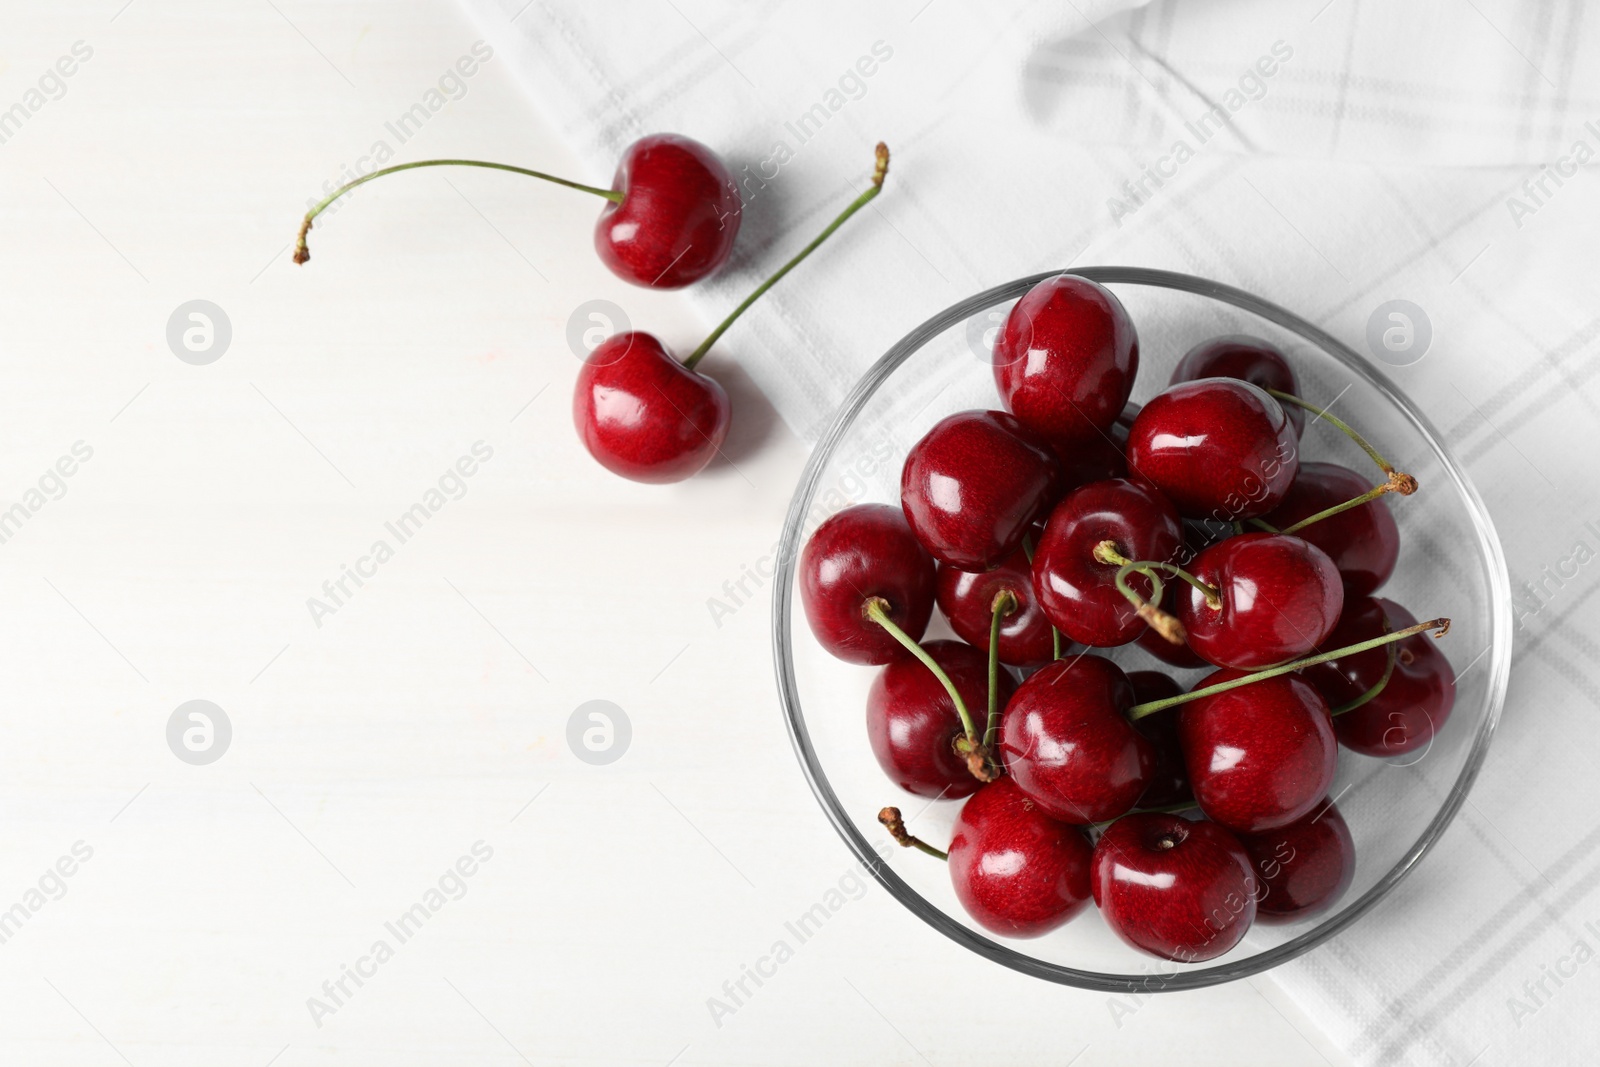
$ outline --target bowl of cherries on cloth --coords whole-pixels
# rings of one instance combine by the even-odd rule
[[[1195,988],[1257,973],[1314,948],[1369,911],[1420,863],[1466,798],[1499,718],[1509,673],[1511,610],[1506,565],[1481,499],[1426,417],[1364,359],[1312,324],[1248,293],[1189,275],[1140,268],[1095,267],[1025,278],[974,296],[930,319],[891,349],[857,385],[818,444],[790,506],[774,585],[775,650],[781,698],[801,765],[826,813],[860,862],[909,910],[950,938],[1001,964],[1067,985],[1126,992]]]

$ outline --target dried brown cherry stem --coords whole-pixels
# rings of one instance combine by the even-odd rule
[[[878,820],[885,828],[893,839],[903,847],[916,848],[924,853],[942,860],[948,860],[947,852],[937,849],[911,834],[907,831],[900,810],[896,807],[889,806],[880,810]]]

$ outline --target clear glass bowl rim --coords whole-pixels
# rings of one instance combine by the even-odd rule
[[[1332,938],[1367,913],[1408,875],[1441,837],[1464,802],[1486,756],[1504,705],[1512,654],[1510,582],[1501,546],[1483,501],[1440,434],[1387,377],[1343,343],[1286,309],[1229,285],[1177,272],[1128,266],[1096,266],[1044,272],[1008,282],[972,296],[932,316],[895,344],[865,373],[839,407],[802,473],[783,526],[773,600],[773,648],[780,700],[793,746],[809,785],[832,824],[859,861],[893,897],[940,933],[983,957],[1024,974],[1065,985],[1105,992],[1153,992],[1203,988],[1260,973],[1293,959]],[[1037,283],[1066,272],[1103,284],[1139,285],[1197,294],[1248,311],[1318,346],[1388,399],[1430,446],[1445,473],[1468,504],[1490,588],[1487,709],[1462,768],[1440,810],[1401,859],[1359,899],[1289,942],[1245,958],[1193,970],[1131,975],[1081,970],[1037,959],[963,925],[923,897],[895,873],[857,829],[831,787],[805,726],[790,641],[794,574],[801,530],[826,465],[867,402],[897,368],[935,336],[996,304],[1020,297]]]

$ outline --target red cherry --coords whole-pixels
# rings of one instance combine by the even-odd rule
[[[1035,937],[1061,926],[1086,907],[1090,894],[1089,873],[1092,849],[1082,830],[1050,818],[1007,777],[981,787],[961,808],[948,854],[948,867],[955,893],[970,916],[983,927],[1001,935],[1019,938]]]
[[[638,139],[626,149],[615,173],[613,189],[623,194],[622,202],[608,202],[597,222],[594,239],[597,253],[611,271],[632,284],[659,289],[682,288],[715,272],[730,257],[739,228],[742,206],[736,181],[724,163],[711,149],[687,137],[659,133]]]
[[[1132,476],[1155,485],[1186,517],[1230,521],[1261,516],[1277,507],[1287,493],[1297,468],[1297,440],[1293,425],[1278,401],[1254,385],[1230,378],[1210,378],[1173,385],[1146,404],[1132,426],[1126,453]]]
[[[861,504],[845,509],[822,523],[808,541],[799,559],[800,597],[810,626],[820,645],[840,659],[859,664],[884,664],[895,659],[905,651],[895,638],[865,614],[866,601],[875,597],[887,601],[889,618],[915,641],[923,635],[932,612],[935,589],[934,563],[910,530],[900,509],[887,504]]]
[[[1153,747],[1131,724],[1125,714],[1135,701],[1133,688],[1121,670],[1107,658],[1081,654],[1073,659],[1054,661],[1028,677],[1010,700],[1002,718],[999,744],[1004,763],[1020,788],[1051,816],[1079,826],[1111,819],[1130,811],[1149,782],[1156,761]]]
[[[921,662],[905,652],[882,669],[870,689],[867,704],[867,730],[872,750],[884,772],[900,787],[919,796],[957,798],[972,794],[981,783],[969,770],[965,758],[957,755],[952,743],[965,732],[953,702],[939,679]],[[921,645],[948,675],[973,715],[981,715],[988,704],[987,656],[965,643],[937,639]],[[1015,682],[1008,670],[998,674],[997,699],[1002,707],[1015,690]]]
[[[1134,728],[1151,743],[1155,758],[1149,782],[1136,804],[1140,808],[1166,807],[1193,799],[1178,733],[1178,716],[1182,705],[1175,705],[1144,716],[1134,722]],[[1128,672],[1127,679],[1133,687],[1135,703],[1140,704],[1173,697],[1184,692],[1183,687],[1166,674],[1153,671]]]
[[[1336,769],[1337,748],[1328,706],[1312,685],[1292,674],[1273,677],[1179,705],[1179,737],[1195,798],[1208,818],[1240,833],[1256,833],[1291,823],[1311,811],[1327,793]],[[1247,672],[1221,669],[1202,680],[1197,689],[1236,679]]]
[[[722,385],[675,360],[653,334],[630,332],[612,336],[596,347],[585,360],[577,377],[573,407],[574,423],[587,450],[608,470],[636,481],[652,483],[678,482],[698,472],[716,455],[727,434],[732,408]]]
[[[1256,835],[1242,835],[1239,840],[1250,857],[1261,887],[1257,904],[1257,920],[1266,924],[1295,922],[1327,909],[1341,897],[1353,880],[1356,859],[1353,838],[1345,821],[1331,802],[1320,802],[1310,814],[1291,824]]]
[[[1056,658],[1051,624],[1038,605],[1033,591],[1031,566],[1024,551],[1018,550],[1001,561],[994,569],[979,574],[941,564],[937,568],[936,602],[953,630],[960,638],[986,653],[988,649],[995,597],[1003,591],[1011,592],[1017,606],[1011,613],[1002,617],[998,655],[1001,662],[1020,667],[1039,666]]]
[[[1401,756],[1426,747],[1451,714],[1455,695],[1455,674],[1433,638],[1421,633],[1395,643],[1395,668],[1384,690],[1361,707],[1334,717],[1334,730],[1340,742],[1355,752],[1377,757]],[[1317,688],[1332,707],[1348,703],[1360,697],[1381,679],[1387,664],[1388,648],[1381,647],[1303,669],[1302,675]],[[1401,605],[1382,598],[1353,598],[1347,605],[1337,628],[1322,644],[1331,650],[1411,626],[1418,621]]]
[[[1267,341],[1247,335],[1236,334],[1217,337],[1197,344],[1179,361],[1170,379],[1171,384],[1213,377],[1233,378],[1248,382],[1264,390],[1274,390],[1298,396],[1299,390],[1294,373],[1283,353]],[[1291,404],[1286,410],[1298,436],[1303,431],[1304,411]]]
[[[1204,593],[1186,584],[1179,591],[1177,617],[1186,629],[1190,648],[1209,662],[1219,666],[1255,669],[1282,663],[1308,653],[1333,631],[1343,606],[1343,588],[1339,573],[1324,552],[1296,536],[1249,533],[1227,539],[1197,555],[1189,569],[1194,576],[1218,592],[1220,608],[1211,607]]]
[[[1399,554],[1399,530],[1385,500],[1381,497],[1311,524],[1294,534],[1325,551],[1340,572],[1348,596],[1368,595],[1383,585],[1392,574]],[[1371,483],[1347,468],[1326,462],[1302,462],[1285,499],[1264,521],[1281,530],[1326,509],[1359,496],[1372,488]]]
[[[1135,328],[1119,300],[1109,290],[1084,278],[1063,274],[1037,284],[1015,304],[996,338],[993,355],[995,380],[1004,406],[1025,423],[1052,441],[1095,440],[1112,425],[1129,397],[1138,368],[1138,343]]]
[[[1235,837],[1213,822],[1190,821],[1173,814],[1144,813],[1125,816],[1111,825],[1100,839],[1092,855],[1092,895],[1111,929],[1129,945],[1165,959],[1183,962],[1207,961],[1228,952],[1241,940],[1256,916],[1255,881],[1247,854]]]
[[[934,558],[966,571],[984,571],[1018,549],[1029,526],[1043,515],[1059,493],[1062,474],[1048,445],[1008,413],[993,411],[965,411],[944,418],[910,449],[901,474],[902,505],[913,530]]]
[[[678,135],[662,134],[643,137],[627,148],[619,164],[612,189],[602,189],[521,167],[477,160],[429,160],[398,164],[362,176],[339,188],[307,212],[296,244],[293,261],[300,264],[310,260],[307,237],[316,217],[352,188],[392,173],[421,167],[462,166],[510,171],[607,198],[595,230],[595,246],[604,264],[622,279],[643,286],[662,289],[679,288],[706,277],[722,265],[732,252],[741,217],[741,202],[736,182],[720,158],[702,144]]]
[[[1127,598],[1115,586],[1119,566],[1095,558],[1095,547],[1108,539],[1127,560],[1168,561],[1178,556],[1183,534],[1173,506],[1152,488],[1127,480],[1111,480],[1087,484],[1066,495],[1051,513],[1034,555],[1033,582],[1040,604],[1055,626],[1074,641],[1097,647],[1109,647],[1132,642],[1146,627]],[[1129,586],[1147,598],[1152,590],[1148,578],[1137,574],[1128,576]]]

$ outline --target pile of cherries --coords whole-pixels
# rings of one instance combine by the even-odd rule
[[[521,166],[467,159],[432,159],[385,167],[348,182],[311,207],[302,221],[292,257],[298,265],[310,261],[308,237],[316,218],[355,187],[397,172],[442,166],[487,168],[539,179],[606,199],[594,232],[594,245],[603,264],[625,282],[653,289],[678,289],[705,279],[721,268],[733,253],[743,211],[739,187],[726,164],[710,147],[676,134],[652,134],[626,148],[610,189],[587,185]],[[879,142],[870,185],[813,240],[751,293],[681,362],[652,334],[633,330],[607,338],[587,356],[576,380],[572,414],[581,441],[601,466],[628,479],[648,483],[678,482],[702,470],[720,451],[731,424],[731,404],[721,384],[696,370],[696,365],[739,316],[880,192],[888,169],[888,148]]]
[[[1448,630],[1447,618],[1420,623],[1400,604],[1374,596],[1397,565],[1399,532],[1383,496],[1418,488],[1347,424],[1299,398],[1293,369],[1280,351],[1260,339],[1228,335],[1199,344],[1179,361],[1168,388],[1139,409],[1128,403],[1140,360],[1135,328],[1115,295],[1090,280],[1064,274],[1039,283],[1015,305],[994,342],[994,377],[1004,411],[963,411],[938,421],[907,453],[899,507],[871,503],[846,508],[818,526],[799,559],[800,597],[815,637],[832,654],[851,663],[882,665],[867,698],[867,733],[874,756],[891,780],[912,795],[963,800],[947,853],[911,835],[894,807],[879,818],[898,841],[946,860],[957,898],[979,925],[1009,937],[1034,937],[1064,924],[1094,901],[1115,933],[1137,948],[1176,962],[1210,960],[1234,948],[1253,922],[1295,922],[1332,905],[1351,884],[1356,859],[1351,833],[1329,796],[1341,745],[1370,757],[1424,752],[1453,707],[1454,672],[1426,632]],[[1300,435],[1318,421],[1345,431],[1379,466],[1378,484],[1341,465],[1300,461]],[[1171,667],[1213,669],[1188,691],[1163,671],[1130,672],[1091,650],[1136,643]],[[937,605],[959,640],[920,641]]]

